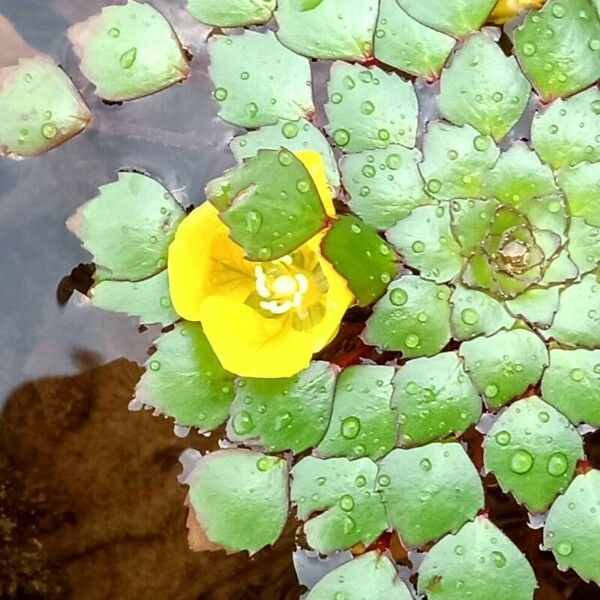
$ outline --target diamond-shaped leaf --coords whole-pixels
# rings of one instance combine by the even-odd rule
[[[313,362],[309,367],[292,378],[269,379],[241,378],[237,381],[235,398],[230,409],[230,420],[228,426],[228,436],[232,441],[263,445],[270,451],[278,451],[290,449],[296,454],[311,446],[315,446],[323,437],[330,421],[336,375],[335,369],[327,362]]]
[[[474,517],[484,504],[484,494],[480,477],[460,443],[433,443],[419,448],[393,450],[379,464],[378,488],[381,492],[386,509],[388,521],[399,533],[404,543],[409,546],[420,546],[458,529]]]
[[[291,500],[297,505],[298,517],[306,522],[304,528],[309,546],[322,553],[349,548],[360,542],[369,545],[387,526],[384,506],[380,494],[375,492],[375,482],[377,474],[377,465],[368,458],[362,458],[352,461],[346,458],[332,458],[324,460],[309,456],[301,460],[292,470]],[[311,518],[313,513],[320,513]]]
[[[209,183],[206,190],[207,198],[221,213],[221,219],[229,226],[231,238],[244,248],[247,257],[251,260],[266,261],[284,256],[311,238],[325,226],[326,214],[317,186],[303,163],[292,153],[285,149],[275,150],[261,150],[253,157],[246,159],[243,164],[228,170],[225,174]]]
[[[447,536],[434,545],[419,568],[418,591],[427,594],[428,600],[462,600],[469,598],[480,600],[532,600],[536,582],[534,573],[526,558],[506,535],[484,516],[479,516],[472,522],[468,523],[456,534]]]
[[[442,112],[449,120],[458,125],[470,124],[483,134],[490,135],[497,141],[503,138],[519,119],[527,106],[531,91],[529,83],[520,70],[514,58],[507,58],[497,44],[485,34],[473,34],[452,58],[450,66],[443,71],[441,79],[441,90],[438,99],[438,104]]]
[[[415,146],[418,104],[413,84],[392,73],[388,73],[378,68],[337,62],[332,66],[328,88],[328,102],[325,107],[329,122],[327,129],[333,140],[344,152],[359,152],[370,149],[384,148],[391,144],[399,144],[411,148]]]
[[[483,444],[485,468],[493,473],[504,491],[510,491],[518,501],[525,504],[531,511],[542,512],[547,509],[559,493],[566,489],[573,476],[577,460],[583,457],[583,445],[580,435],[561,413],[535,395],[515,402],[502,413],[487,434]]]
[[[325,235],[321,243],[323,255],[348,282],[348,287],[356,297],[359,306],[366,306],[378,299],[384,292],[391,279],[395,276],[397,271],[396,256],[391,246],[386,242],[369,226],[358,218],[350,215],[344,215],[337,218]]]
[[[83,130],[91,118],[91,113],[85,102],[67,75],[53,62],[46,57],[37,56],[32,58],[20,59],[19,64],[0,69],[0,139],[0,155],[37,156],[63,143]]]
[[[544,373],[542,380],[542,395],[545,401],[551,404],[571,420],[573,424],[587,423],[593,426],[600,426],[600,351],[580,349],[570,350],[550,349],[550,364]]]
[[[234,27],[264,23],[270,20],[277,4],[277,0],[220,0],[216,2],[212,0],[188,0],[187,9],[194,18],[203,23],[219,27]]]
[[[501,331],[488,337],[479,337],[461,344],[459,352],[465,362],[465,367],[479,390],[485,397],[489,407],[498,408],[525,391],[528,386],[538,382],[548,361],[548,355],[545,345],[537,335],[530,331],[522,329],[515,329],[510,331]]]
[[[411,360],[402,366],[394,378],[394,391],[391,402],[392,406],[397,410],[400,427],[399,441],[406,446],[423,444],[436,439],[442,439],[450,435],[460,435],[469,427],[478,421],[481,414],[481,398],[466,372],[456,352],[445,352],[430,358],[422,358]]]
[[[320,59],[345,59],[364,60],[373,54],[373,36],[378,8],[378,0],[363,0],[358,3],[351,3],[346,0],[279,0],[276,15],[278,26],[277,36],[282,43],[298,54]]]
[[[130,172],[119,172],[117,181],[100,186],[99,195],[82,205],[67,222],[69,229],[80,238],[84,247],[91,253],[98,268],[97,275],[103,279],[122,279],[135,281],[147,278],[163,270],[167,262],[167,249],[174,237],[175,231],[184,216],[183,210],[170,193],[159,183],[146,175]]]
[[[199,522],[209,541],[231,551],[246,550],[252,554],[268,545],[272,545],[279,537],[286,522],[288,510],[288,492],[287,488],[288,470],[286,462],[279,458],[241,449],[217,450],[200,458],[187,480],[190,490],[190,501]]]
[[[589,224],[600,228],[600,203],[596,199],[600,185],[600,162],[594,163],[583,162],[573,167],[565,167],[557,173],[557,180],[560,186],[565,193],[569,209],[572,216],[581,217]]]
[[[450,340],[450,308],[449,303],[450,289],[443,285],[439,285],[412,275],[405,275],[392,282],[383,298],[378,301],[362,335],[367,343],[378,346],[386,350],[401,351],[406,358],[436,355]]]
[[[105,6],[101,12],[69,28],[68,36],[80,61],[80,70],[95,86],[95,93],[103,99],[111,101],[123,101],[154,93],[188,77],[190,70],[180,44],[168,21],[150,5],[128,0],[126,5]]]
[[[558,97],[568,96],[585,88],[600,78],[600,18],[590,5],[589,0],[549,0],[541,10],[529,13],[524,22],[514,33],[514,43],[516,52],[523,69],[545,101]]]
[[[581,275],[595,269],[600,262],[600,229],[594,226],[587,224],[583,218],[577,217],[572,217],[570,221],[568,239],[569,239],[568,250],[570,257],[577,267]]]
[[[246,31],[242,34],[229,36],[219,35],[211,37],[208,43],[208,50],[211,62],[210,75],[215,87],[214,97],[220,104],[219,116],[225,120],[244,127],[252,128],[276,123],[280,118],[294,120],[311,114],[314,109],[312,98],[310,66],[308,60],[292,52],[280,43],[273,32]],[[244,57],[242,65],[239,58]]]
[[[146,362],[146,370],[136,388],[136,401],[153,407],[163,414],[172,417],[178,425],[198,427],[202,431],[208,431],[216,428],[226,420],[230,404],[234,396],[234,375],[224,370],[213,351],[199,323],[181,322],[171,331],[159,337],[155,344],[157,350]]]
[[[375,460],[386,454],[395,445],[397,416],[391,406],[393,367],[373,365],[355,365],[342,370],[337,382],[331,418],[328,429],[315,451],[317,455],[325,458],[333,456],[347,456],[351,458],[367,456]]]
[[[468,257],[478,248],[483,240],[485,240],[488,230],[497,210],[500,205],[496,200],[490,199],[471,199],[459,199],[455,200],[450,203],[450,209],[452,224],[451,226],[454,236],[462,247],[463,251],[463,256]]]
[[[375,36],[374,54],[379,61],[406,72],[432,80],[437,78],[456,41],[451,37],[428,27],[411,17],[401,8],[396,0],[381,0]]]
[[[554,315],[558,309],[560,288],[559,286],[547,288],[530,288],[515,298],[506,301],[506,305],[513,315],[520,317],[533,324],[544,327],[548,327],[552,322]]]

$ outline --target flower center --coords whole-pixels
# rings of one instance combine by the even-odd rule
[[[514,268],[519,269],[526,267],[528,256],[528,246],[524,242],[517,240],[511,240],[506,245],[501,248],[500,253],[507,264]]]

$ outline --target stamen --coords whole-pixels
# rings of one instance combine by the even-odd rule
[[[257,291],[261,297],[265,298],[269,298],[271,294],[266,283],[266,276],[263,270],[262,266],[255,266],[255,276],[256,280],[255,285]]]

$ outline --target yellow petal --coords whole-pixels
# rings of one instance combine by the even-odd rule
[[[488,18],[488,22],[494,23],[500,25],[504,24],[526,9],[539,8],[543,5],[546,0],[499,0]]]
[[[333,217],[336,213],[326,176],[325,165],[321,154],[313,150],[302,150],[294,153],[296,157],[300,160],[308,171],[316,186],[322,202],[328,216]]]

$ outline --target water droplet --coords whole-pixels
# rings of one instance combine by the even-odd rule
[[[464,554],[465,551],[463,546],[461,545],[457,545],[454,550],[455,554],[459,556],[465,555]]]
[[[383,474],[378,477],[378,482],[381,487],[385,487],[389,486],[391,482],[391,478],[387,475]]]
[[[333,93],[330,98],[330,101],[334,104],[338,104],[342,102],[343,98],[342,94],[338,93]]]
[[[575,368],[571,370],[570,375],[571,379],[576,382],[579,382],[583,380],[585,376],[585,374],[583,370],[579,368]]]
[[[57,133],[57,129],[54,123],[48,122],[43,125],[41,129],[41,134],[44,138],[49,140],[55,137]]]
[[[450,160],[456,160],[458,157],[458,152],[455,150],[449,150],[447,154],[447,155]]]
[[[498,568],[502,568],[507,564],[507,560],[505,556],[502,552],[496,551],[492,551],[491,554],[493,564]]]
[[[482,135],[477,135],[473,140],[473,144],[474,148],[478,151],[484,151],[488,149],[490,145],[490,138]]]
[[[342,421],[341,426],[341,433],[344,438],[349,439],[355,439],[358,435],[360,431],[361,427],[361,422],[357,417],[353,416],[349,416]]]
[[[301,193],[305,193],[309,191],[310,187],[310,182],[304,179],[302,179],[298,181],[296,186],[297,190]]]
[[[225,100],[227,97],[228,93],[226,89],[221,87],[217,88],[216,88],[214,92],[214,96],[216,100],[221,102]]]
[[[500,92],[496,92],[492,94],[492,99],[494,102],[498,102],[502,101],[503,97],[503,94]]]
[[[382,255],[386,256],[390,254],[391,250],[389,246],[387,244],[383,243],[379,245],[379,251]]]
[[[420,240],[416,240],[412,245],[411,247],[414,253],[421,253],[425,250],[425,246],[424,242]]]
[[[156,360],[152,360],[149,365],[151,370],[153,371],[157,371],[160,370],[161,365],[160,361]]]
[[[558,126],[554,125],[550,125],[548,129],[549,133],[553,135],[557,133],[558,131]]]
[[[349,77],[348,75],[343,78],[342,82],[345,88],[349,90],[353,89],[355,87],[355,83],[354,79],[350,76]]]
[[[496,397],[499,391],[498,387],[494,384],[490,384],[485,387],[484,393],[488,398],[492,398]]]
[[[360,109],[363,114],[368,115],[372,114],[374,112],[375,108],[374,104],[370,101],[366,99],[361,105]]]
[[[255,102],[251,102],[246,104],[245,108],[246,114],[247,114],[249,118],[253,118],[257,115],[258,111],[258,107]]]
[[[407,301],[408,297],[406,292],[401,288],[396,288],[391,291],[389,297],[391,303],[396,306],[400,306],[404,305]]]
[[[385,284],[389,283],[391,279],[391,276],[387,273],[383,272],[385,273],[381,273],[380,278],[381,282]]]
[[[339,502],[340,506],[343,510],[347,512],[352,510],[354,507],[354,500],[352,496],[348,494],[343,494],[345,495],[342,495]]]
[[[123,69],[128,69],[132,67],[135,62],[137,54],[137,47],[132,47],[125,52],[120,56],[119,63]]]
[[[600,50],[600,40],[598,39],[592,39],[591,41],[590,39],[589,45],[590,49],[594,51]]]
[[[292,154],[288,151],[283,149],[279,151],[278,156],[278,162],[283,166],[288,166],[292,163],[293,159]]]
[[[233,428],[234,432],[238,435],[244,435],[250,433],[254,428],[254,423],[252,418],[249,412],[245,411],[241,411],[234,416],[233,421]]]
[[[248,80],[250,76],[250,74],[246,71],[242,71],[240,75],[240,78],[243,80]]]
[[[287,139],[291,139],[295,138],[298,134],[299,130],[297,123],[293,122],[286,122],[282,128],[282,132],[283,136]]]
[[[419,345],[420,341],[419,336],[413,333],[411,333],[406,336],[404,342],[407,348],[415,348]]]
[[[563,475],[567,471],[569,464],[568,459],[565,454],[560,452],[556,452],[550,457],[548,465],[548,473],[553,476],[557,477]]]
[[[261,261],[268,261],[271,257],[272,253],[270,248],[266,247],[261,247],[258,252],[258,256]]]
[[[552,7],[551,11],[553,16],[558,19],[562,18],[565,14],[565,9],[562,5],[558,4],[556,4]]]
[[[537,47],[535,43],[531,42],[526,42],[523,46],[522,50],[524,55],[527,56],[532,56],[536,53],[537,49]]]
[[[345,146],[349,143],[350,139],[350,135],[348,131],[344,129],[336,129],[333,134],[333,139],[336,144],[341,147]]]
[[[423,458],[419,463],[422,470],[427,472],[431,470],[432,466],[432,464],[430,460],[426,458]]]
[[[572,544],[566,541],[562,541],[556,546],[556,550],[559,555],[562,556],[567,556],[571,554],[573,549]]]
[[[548,412],[544,411],[540,411],[542,412],[538,413],[538,418],[542,423],[546,423],[550,420],[550,416]]]
[[[376,170],[374,166],[370,164],[367,164],[363,166],[362,171],[363,176],[367,177],[368,178],[373,178],[376,174]]]
[[[257,460],[257,466],[258,470],[263,472],[267,471],[276,465],[279,461],[278,457],[273,457],[263,456]]]
[[[428,319],[428,317],[427,313],[423,312],[420,312],[417,316],[417,320],[421,323],[425,323]]]
[[[508,431],[502,430],[496,434],[494,439],[495,439],[498,445],[502,446],[506,446],[510,443],[511,439],[511,435]]]
[[[590,107],[593,113],[594,112],[596,114],[600,114],[600,99],[595,99],[597,100],[592,101]]]
[[[390,134],[388,130],[386,129],[380,129],[378,132],[378,138],[383,141],[386,141],[390,139]]]
[[[118,38],[120,34],[120,30],[117,28],[113,27],[108,30],[108,35],[112,38]]]
[[[363,475],[358,475],[355,480],[355,483],[357,487],[363,487],[366,485],[367,481],[366,477]]]
[[[473,325],[477,323],[478,319],[478,314],[475,310],[470,308],[465,308],[461,313],[461,320],[467,325]]]
[[[262,216],[260,212],[255,210],[249,210],[246,214],[246,229],[249,234],[255,234],[259,231],[262,224]]]
[[[436,179],[432,179],[427,182],[427,190],[432,193],[436,193],[440,191],[442,185],[440,181]]]
[[[170,298],[165,296],[160,298],[160,304],[161,306],[166,308],[170,306],[171,304]]]
[[[517,449],[512,455],[510,461],[510,468],[514,473],[519,474],[524,474],[530,471],[533,465],[534,460],[532,455],[527,451],[523,449]]]

